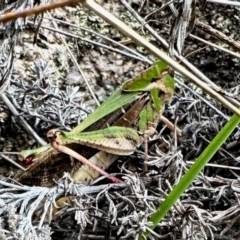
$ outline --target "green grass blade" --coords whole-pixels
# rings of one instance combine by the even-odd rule
[[[183,193],[189,186],[200,172],[213,156],[219,149],[229,136],[238,125],[240,123],[240,119],[237,115],[233,115],[232,117],[226,124],[222,129],[198,158],[194,164],[184,176],[158,208],[156,212],[151,216],[150,220],[153,224],[150,229],[154,229],[157,225],[163,218],[174,204],[180,197]],[[147,230],[143,235],[146,237],[151,233]],[[144,237],[139,238],[142,240]]]

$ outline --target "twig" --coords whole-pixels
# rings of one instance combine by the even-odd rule
[[[121,43],[121,41],[116,41],[102,34],[87,28],[82,26],[76,25],[78,24],[73,24],[69,22],[63,21],[55,18],[43,17],[46,19],[57,21],[57,22],[80,29],[100,37],[124,49],[133,54],[129,54],[130,57],[133,58],[139,59],[150,64],[153,62],[146,57],[133,49],[130,48]],[[116,49],[109,48],[109,45],[105,45],[101,44],[103,48],[104,47],[108,47],[111,51],[116,51]],[[121,54],[126,55],[126,52],[121,51]],[[62,35],[63,34],[68,34],[68,33],[60,31]],[[93,44],[100,44],[97,42],[93,42]],[[82,40],[86,41],[88,39],[82,39]],[[53,29],[51,28],[47,28],[51,30]],[[77,35],[72,35],[75,36],[80,37]],[[44,28],[46,27],[42,26],[40,26]],[[55,31],[57,30],[52,30]]]
[[[194,95],[197,96],[197,97],[211,108],[225,119],[228,121],[229,119],[229,117],[228,117],[222,112],[214,106],[208,101],[197,93],[197,92],[193,90],[185,84],[178,78],[181,77],[181,76],[177,77],[176,76],[175,80],[178,84],[185,88],[189,91]]]
[[[100,104],[93,91],[90,85],[88,80],[80,67],[76,59],[73,54],[68,45],[64,39],[62,35],[59,35],[61,39],[61,40],[66,48],[70,56],[71,57],[74,64],[79,72],[82,76],[84,80],[84,82],[85,82],[90,93],[93,98],[98,106],[100,106]],[[53,20],[51,20],[55,28],[55,29],[59,31],[58,27],[55,21]],[[48,12],[48,17],[50,17],[50,15]]]
[[[228,95],[224,90],[216,86],[212,89],[206,84],[179,64],[163,52],[154,46],[141,36],[131,29],[125,24],[92,0],[78,0],[80,1],[73,0],[69,0],[56,3],[49,4],[42,6],[33,8],[25,11],[12,13],[7,14],[0,17],[0,22],[5,22],[11,20],[17,19],[19,17],[24,17],[33,14],[38,14],[47,10],[54,9],[58,7],[63,7],[69,5],[75,5],[80,2],[85,6],[96,13],[99,16],[105,20],[117,29],[123,34],[129,37],[137,43],[143,46],[151,52],[152,54],[166,62],[168,64],[175,70],[179,72],[188,79],[202,89],[211,96],[220,102],[230,110],[240,117],[240,110],[227,100],[220,94]],[[199,70],[197,74],[201,74],[201,77],[208,80]],[[184,57],[177,55],[183,61],[184,61]],[[130,6],[123,0],[121,0],[124,4]],[[185,64],[189,66],[189,61],[187,64],[185,60]],[[231,99],[232,103],[235,100]],[[197,72],[196,68],[194,72]],[[221,94],[217,93],[220,92]]]
[[[212,46],[212,47],[224,52],[225,52],[232,55],[232,56],[240,58],[240,54],[238,52],[234,52],[221,46],[220,46],[209,41],[207,41],[203,39],[192,34],[189,34],[189,36],[208,45],[208,46]]]
[[[199,28],[206,33],[207,33],[221,41],[225,43],[226,43],[233,48],[238,51],[240,51],[240,43],[236,41],[230,37],[227,36],[223,33],[211,27],[211,26],[199,21],[200,20],[196,20],[195,25]]]
[[[24,171],[26,171],[26,169],[16,162],[12,160],[12,159],[1,153],[0,152],[0,156],[6,160],[7,161],[14,165],[20,169]]]
[[[106,49],[113,52],[116,52],[129,57],[146,62],[150,64],[152,64],[152,61],[151,61],[145,57],[120,43],[98,33],[93,32],[88,29],[86,29],[84,30],[92,33],[114,43],[115,44],[120,46],[133,53],[133,54],[128,53],[124,51],[114,48],[109,45],[103,44],[80,36],[75,34],[66,32],[58,29],[54,29],[54,28],[42,25],[41,24],[41,28],[49,30],[60,34],[65,36],[73,38],[78,39],[96,46],[99,47]],[[77,27],[81,29],[83,28],[84,29],[83,27],[80,27],[73,24],[66,23],[64,24],[68,24],[70,26]],[[57,19],[51,18],[45,18],[48,19],[53,20],[64,23],[64,21],[61,21]],[[33,22],[31,21],[27,21],[31,24],[33,24]]]
[[[20,116],[18,112],[14,107],[10,101],[4,93],[2,93],[1,97],[3,101],[8,107],[12,114],[20,120],[20,123],[23,127],[37,142],[42,145],[46,145],[47,143],[42,139],[38,136],[38,135],[32,128],[25,120],[22,116]]]
[[[120,20],[111,14],[106,10],[92,0],[84,0],[83,5],[87,7],[109,23],[122,33],[130,38],[140,45],[144,47],[155,56],[164,61],[171,67],[176,71],[182,74],[189,81],[193,83],[221,103],[230,110],[240,117],[240,110],[236,107],[220,94],[218,92],[224,94],[225,92],[224,90],[218,87],[213,89],[209,87],[209,85],[205,83],[182,66],[158,48],[153,45],[148,41],[137,33],[137,32],[133,30]],[[122,3],[126,1],[121,0]]]
[[[232,94],[224,90],[211,81],[211,80],[200,71],[186,59],[176,51],[174,49],[174,56],[180,61],[197,76],[203,81],[207,83],[209,87],[213,88],[215,91],[220,92],[220,93],[225,95],[228,100],[236,106],[239,106],[240,104],[239,102],[234,99],[232,99]],[[143,27],[147,29],[156,40],[167,49],[169,49],[169,45],[166,40],[165,40],[158,35],[156,31],[143,19],[135,12],[125,0],[121,0],[121,1],[123,4],[131,14],[135,17],[138,22],[142,24]],[[177,70],[176,67],[175,70]]]
[[[237,167],[224,165],[209,163],[208,162],[205,166],[218,168],[229,169],[236,170],[240,171],[240,167]],[[187,164],[193,165],[195,162],[196,161],[186,161]]]
[[[231,6],[235,6],[240,7],[240,2],[236,1],[222,0],[207,0],[207,2],[209,2],[213,3],[226,5]]]
[[[47,4],[40,6],[35,7],[21,11],[17,11],[8,13],[1,16],[0,17],[0,23],[3,22],[3,23],[6,22],[20,18],[26,17],[34,14],[38,14],[57,8],[61,7],[62,8],[66,6],[74,6],[84,1],[85,0],[65,0],[57,2],[48,4]]]
[[[172,131],[174,131],[176,129],[177,136],[180,137],[182,135],[181,130],[177,127],[175,127],[173,123],[169,121],[166,117],[162,116],[160,117],[162,118],[160,118],[162,122],[164,122],[165,125]]]

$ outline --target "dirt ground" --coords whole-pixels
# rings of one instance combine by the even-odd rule
[[[3,97],[0,103],[0,152],[19,152],[25,149],[37,147],[40,143],[22,127],[23,118],[43,140],[47,141],[46,134],[49,129],[56,128],[69,130],[86,118],[97,106],[84,80],[68,51],[67,45],[80,67],[97,99],[101,103],[123,82],[137,75],[149,66],[149,62],[139,57],[126,55],[126,50],[94,33],[99,33],[126,46],[152,61],[157,60],[145,50],[120,34],[112,27],[86,8],[79,6],[73,8],[69,7],[52,11],[51,15],[45,14],[37,35],[35,29],[41,19],[39,15],[34,25],[34,17],[29,17],[27,21],[20,20],[0,26],[0,40],[1,44],[0,63],[1,71],[4,72],[4,64],[11,56],[10,42],[15,46],[13,70],[9,75],[10,83],[4,94],[10,101],[18,113],[13,114]],[[96,194],[85,195],[76,202],[50,224],[45,223],[40,230],[35,228],[39,223],[39,216],[31,220],[31,227],[28,218],[21,228],[19,206],[14,201],[13,205],[0,197],[0,204],[4,210],[0,210],[0,230],[0,238],[12,237],[12,239],[19,239],[27,232],[30,239],[96,239],[96,233],[100,239],[139,239],[137,234],[143,231],[142,226],[148,226],[147,215],[156,208],[170,189],[188,169],[191,161],[198,157],[226,122],[226,117],[230,117],[232,113],[205,94],[199,88],[184,80],[187,86],[197,93],[221,112],[221,115],[187,89],[177,84],[173,99],[166,107],[164,114],[172,123],[177,122],[177,126],[182,130],[182,137],[174,142],[174,134],[161,123],[157,129],[162,135],[149,140],[149,151],[151,166],[147,174],[142,174],[142,164],[144,157],[143,147],[130,157],[120,159],[110,168],[109,172],[122,172],[133,186],[131,190],[116,190],[114,193],[110,190],[99,195],[95,202]],[[208,166],[182,197],[178,206],[169,213],[156,229],[158,235],[151,239],[240,239],[239,230],[239,190],[238,186],[239,170],[228,168],[230,166],[239,167],[239,129],[237,129],[210,162],[218,167]],[[233,95],[239,101],[240,61],[238,57],[224,52],[188,36],[182,51],[183,56],[216,84]],[[197,20],[224,34],[239,44],[240,38],[240,8],[208,3],[203,9],[198,2],[195,16]],[[157,41],[136,20],[119,1],[100,1],[104,8],[118,16],[133,29],[146,36],[149,41],[157,45]],[[148,19],[150,25],[161,36],[170,41],[171,28],[174,24],[172,14],[168,8],[151,15]],[[196,25],[190,33],[239,54],[240,49],[234,48],[227,42],[222,40]],[[129,1],[134,10],[144,17],[160,6],[160,1]],[[1,161],[0,178],[14,177],[18,169],[0,157]],[[17,2],[9,1],[0,9],[0,14],[13,5],[27,7],[27,1],[21,0]],[[60,37],[49,16],[58,20],[57,25],[63,33]],[[65,176],[58,185],[71,186],[71,181]],[[21,192],[28,191],[29,196],[34,189],[21,188]],[[31,207],[32,198],[25,206],[28,211]],[[131,178],[132,171],[136,174],[136,179]],[[99,47],[98,43],[112,48]],[[181,10],[181,4],[176,4],[177,8]],[[14,155],[10,155],[13,160],[18,158]],[[33,45],[34,37],[38,39]],[[2,186],[2,193],[6,191]],[[10,206],[14,206],[10,212]]]

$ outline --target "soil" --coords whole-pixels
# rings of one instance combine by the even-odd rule
[[[70,56],[59,34],[51,30],[40,28],[37,37],[37,41],[33,44],[36,33],[35,27],[40,20],[40,15],[33,26],[34,17],[29,17],[26,22],[20,20],[0,27],[0,38],[2,49],[0,56],[0,68],[10,54],[9,44],[13,41],[15,48],[14,65],[9,86],[5,89],[5,93],[19,113],[13,115],[4,101],[0,101],[0,152],[19,152],[24,149],[37,147],[39,143],[23,129],[19,116],[23,117],[39,136],[46,141],[46,134],[49,129],[56,128],[69,130],[78,124],[98,106],[93,99],[82,76]],[[228,169],[227,166],[239,167],[239,129],[237,129],[212,159],[210,163],[222,165],[226,167],[206,167],[190,188],[181,198],[181,204],[162,221],[156,232],[167,239],[239,239],[238,221],[239,193],[232,185],[238,181],[239,170]],[[169,188],[175,184],[189,166],[186,161],[192,161],[200,155],[208,144],[226,123],[226,119],[212,108],[186,89],[176,84],[175,94],[170,104],[166,106],[164,114],[170,121],[175,122],[182,131],[182,137],[174,142],[174,134],[160,123],[157,130],[162,133],[161,139],[166,145],[158,142],[159,149],[154,143],[156,136],[149,143],[151,159],[160,158],[146,175],[142,174],[143,151],[140,150],[130,158],[118,160],[108,171],[115,172],[127,161],[127,169],[137,172],[136,176],[160,176],[158,180],[145,189],[149,196],[149,206],[157,206],[160,200],[154,198],[154,192],[162,191],[169,192]],[[98,101],[101,103],[125,80],[133,78],[149,66],[146,62],[113,51],[113,49],[121,50],[118,46],[92,33],[66,23],[76,24],[102,34],[118,42],[124,42],[131,49],[147,57],[152,61],[156,60],[143,49],[120,34],[111,26],[88,9],[78,6],[74,8],[57,9],[52,12],[50,16],[65,22],[56,22],[62,31],[75,35],[63,37],[77,61]],[[104,239],[113,239],[108,234],[115,238],[119,231],[121,236],[128,236],[128,232],[140,230],[134,228],[143,218],[141,211],[144,207],[140,204],[140,200],[125,198],[126,209],[121,210],[126,216],[119,214],[119,226],[104,221],[104,213],[96,217],[96,230],[92,231],[93,226],[91,212],[86,225],[78,223],[85,231],[79,231],[74,220],[75,214],[64,215],[50,225],[44,225],[45,230],[38,230],[36,239],[50,239],[50,232],[53,232],[52,239],[76,239],[81,235],[90,240],[91,234],[97,233]],[[238,100],[240,79],[239,69],[240,59],[187,36],[182,53],[185,57],[215,83],[234,95]],[[236,42],[240,42],[240,8],[207,3],[205,7],[197,6],[196,16],[198,20],[225,34]],[[103,7],[118,16],[135,30],[145,35],[152,42],[157,45],[156,40],[146,32],[141,31],[141,26],[119,1],[104,1]],[[158,33],[169,41],[173,23],[172,16],[168,10],[164,10],[151,16],[150,24]],[[159,6],[159,1],[131,1],[132,7],[144,17]],[[205,94],[200,89],[186,81],[184,83],[228,117],[233,115],[219,103]],[[232,47],[195,26],[191,33],[204,39],[236,52]],[[0,178],[12,177],[16,174],[17,168],[1,159]],[[130,210],[130,200],[136,204],[136,219],[132,215],[127,219],[127,214]],[[100,203],[103,211],[110,211],[110,202],[106,207],[103,195]],[[40,26],[54,27],[51,20],[44,18]],[[113,47],[109,50],[99,47],[89,40]],[[116,206],[123,204],[124,200],[117,202],[118,195],[114,195],[114,202]],[[83,199],[88,202],[80,207],[85,208],[90,207],[90,198]],[[4,10],[14,2],[6,2],[2,9]],[[136,235],[132,233],[125,239],[135,239]],[[6,222],[6,216],[0,211],[1,216]],[[0,225],[2,229],[8,229],[5,224]],[[38,237],[45,232],[44,238]],[[15,225],[16,237],[18,229]],[[176,156],[171,155],[175,150]],[[13,33],[14,26],[17,30]],[[177,149],[173,150],[176,143]],[[137,194],[136,188],[133,192]],[[142,7],[140,2],[144,2]]]

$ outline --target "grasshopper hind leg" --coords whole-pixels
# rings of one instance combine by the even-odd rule
[[[77,169],[73,172],[72,177],[75,181],[83,184],[86,185],[90,184],[92,182],[99,177],[99,173],[95,171],[91,168],[85,165],[82,165],[81,167]],[[102,151],[100,151],[88,160],[92,163],[103,170],[107,169],[119,156],[112,154],[107,153]]]

